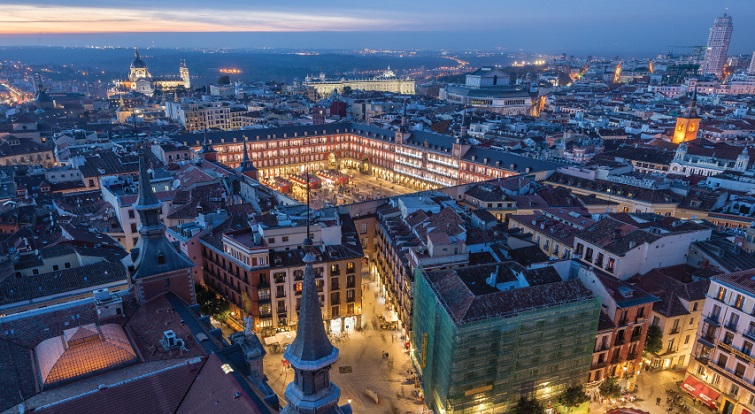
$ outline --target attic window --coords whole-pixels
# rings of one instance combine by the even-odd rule
[[[157,257],[157,263],[161,265],[166,263],[166,258],[163,252],[158,252]]]

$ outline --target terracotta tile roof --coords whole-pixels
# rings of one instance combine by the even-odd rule
[[[131,379],[112,384],[107,384],[105,389],[93,389],[79,395],[36,408],[31,412],[37,414],[46,414],[95,413],[106,412],[110,414],[121,414],[140,413],[163,414],[175,413],[198,374],[204,362],[201,358],[196,358],[190,362],[177,364],[167,368]]]
[[[152,361],[205,355],[204,351],[180,316],[175,311],[164,294],[141,305],[130,319],[126,325],[126,329],[131,336],[135,346],[139,351],[144,361]],[[187,351],[183,351],[179,349],[165,351],[159,342],[166,330],[173,330],[177,337],[184,340]]]
[[[513,268],[523,268],[515,263],[500,263],[498,264],[471,266],[463,268],[430,272],[423,275],[444,307],[456,324],[462,324],[495,317],[507,318],[531,310],[546,307],[554,307],[573,302],[591,300],[595,297],[579,280],[561,281],[504,291],[500,291],[484,283],[484,279],[494,273],[501,277],[501,271],[506,272]]]
[[[747,270],[715,276],[712,279],[747,292],[751,294],[755,294],[755,268]]]
[[[223,363],[217,354],[212,354],[205,363],[185,397],[176,411],[177,414],[203,414],[207,413],[240,414],[262,414],[263,412],[252,399],[243,385],[239,383],[234,375],[225,372],[222,367]]]

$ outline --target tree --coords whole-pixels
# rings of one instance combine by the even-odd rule
[[[533,397],[529,397],[522,395],[514,406],[513,411],[514,414],[544,414],[545,411],[542,405]]]
[[[621,394],[621,388],[616,377],[608,377],[600,384],[599,389],[601,395],[606,398],[618,398]]]
[[[589,398],[585,392],[584,387],[580,384],[576,384],[568,387],[565,390],[557,399],[559,403],[567,408],[569,412],[575,407],[577,407],[582,404],[589,401]]]
[[[644,351],[649,352],[654,354],[658,354],[662,349],[663,339],[662,340],[663,333],[660,327],[656,325],[649,325],[648,332],[646,337]]]
[[[215,319],[222,322],[227,318],[230,312],[230,306],[228,302],[220,297],[214,292],[196,283],[195,288],[197,304],[200,305],[201,312],[205,315],[210,315]]]
[[[229,85],[231,84],[231,80],[229,76],[227,75],[223,75],[217,80],[218,85]]]
[[[343,96],[348,96],[352,94],[353,92],[353,90],[351,86],[344,86],[342,93]]]

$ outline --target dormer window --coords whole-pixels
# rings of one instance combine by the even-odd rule
[[[166,263],[166,258],[164,253],[162,252],[158,252],[157,257],[157,262],[160,266],[161,265]]]

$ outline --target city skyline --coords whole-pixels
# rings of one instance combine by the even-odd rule
[[[379,8],[354,6],[342,1],[314,6],[299,1],[282,4],[252,4],[236,1],[224,2],[223,7],[213,8],[196,1],[181,2],[167,1],[155,4],[140,0],[125,5],[109,1],[78,0],[71,2],[53,0],[5,4],[0,33],[0,45],[209,47],[336,48],[351,49],[360,48],[489,49],[522,50],[546,53],[575,53],[653,55],[681,46],[704,45],[712,22],[727,10],[733,16],[735,29],[731,44],[731,53],[748,53],[755,49],[755,28],[745,23],[755,19],[755,7],[744,0],[734,0],[726,3],[697,0],[690,2],[611,4],[591,0],[581,3],[578,9],[565,3],[548,0],[535,6],[505,2],[472,1],[463,10],[455,4],[438,4],[421,1],[404,4],[392,0],[384,3]]]

